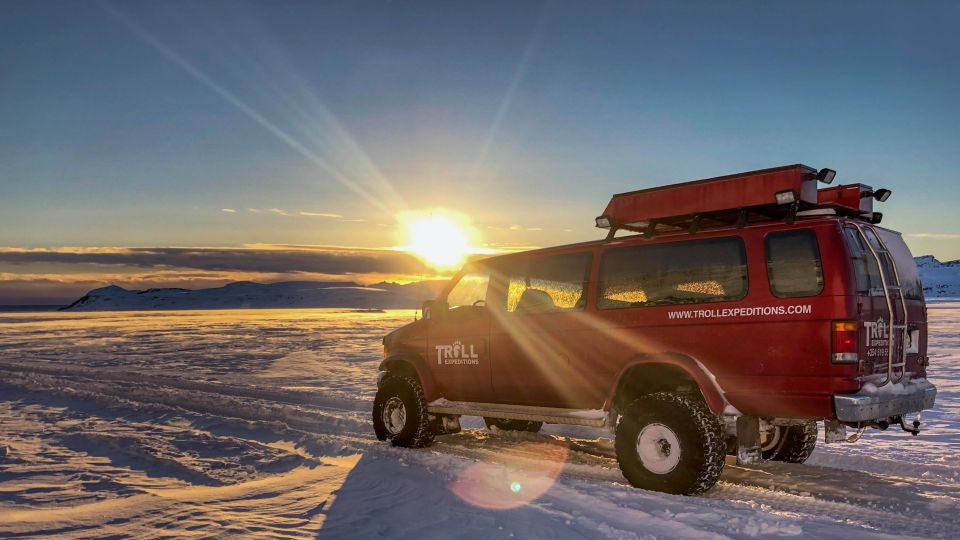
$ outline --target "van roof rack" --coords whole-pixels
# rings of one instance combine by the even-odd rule
[[[875,190],[863,184],[844,185],[818,190],[817,182],[831,183],[837,173],[831,169],[817,170],[801,164],[780,167],[740,173],[617,194],[612,197],[602,215],[596,218],[597,227],[609,230],[607,239],[612,239],[619,230],[627,230],[651,237],[660,232],[684,230],[691,233],[713,226],[734,226],[741,228],[753,223],[781,220],[791,223],[799,217],[824,214],[813,210],[833,210],[833,214],[859,218],[878,224],[882,214],[872,211],[872,199],[886,200],[890,190]]]

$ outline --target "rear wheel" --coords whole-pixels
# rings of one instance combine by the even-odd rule
[[[392,375],[383,380],[374,400],[373,413],[373,422],[376,435],[379,440],[390,440],[394,446],[409,447],[424,447],[432,443],[435,435],[431,427],[426,403],[421,386],[415,378],[407,376]]]
[[[539,432],[542,427],[543,423],[538,421],[514,420],[484,417],[484,421],[488,429],[495,427],[501,430],[514,431]]]
[[[620,468],[627,480],[635,487],[675,494],[694,495],[708,491],[717,481],[724,467],[725,444],[721,422],[699,398],[663,392],[639,397],[625,408],[616,429],[615,447]]]
[[[797,424],[786,426],[772,426],[771,430],[765,433],[765,439],[760,446],[763,459],[793,463],[803,463],[809,458],[815,448],[818,433],[816,421],[810,421],[802,424]]]

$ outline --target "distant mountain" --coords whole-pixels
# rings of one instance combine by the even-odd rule
[[[235,282],[222,287],[194,290],[175,288],[162,288],[134,291],[115,286],[94,289],[61,311],[152,310],[186,310],[264,308],[320,308],[385,309],[418,308],[425,299],[436,298],[446,281],[422,281],[403,285],[387,282],[366,286],[350,282],[308,282],[251,283]],[[927,298],[949,297],[960,298],[960,260],[942,262],[930,255],[915,257]]]
[[[422,281],[403,285],[387,282],[366,286],[350,282],[311,282],[307,281],[264,284],[252,282],[235,282],[222,287],[194,290],[175,288],[157,288],[138,291],[129,290],[113,285],[93,290],[60,311],[157,310],[190,310],[268,308],[327,308],[384,309],[418,308],[424,300],[435,298],[446,281]]]
[[[942,262],[930,255],[926,255],[914,258],[919,269],[925,297],[930,298],[946,297],[955,298],[960,297],[960,260]]]

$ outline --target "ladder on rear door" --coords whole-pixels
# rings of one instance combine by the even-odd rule
[[[869,229],[869,233],[876,241],[878,248],[875,247],[868,237],[862,224],[853,222],[863,241],[870,251],[878,267],[885,300],[889,315],[888,353],[886,378],[876,386],[881,387],[893,382],[898,384],[905,376],[908,333],[908,316],[906,303],[902,288],[898,269],[895,261],[882,238],[873,229]],[[901,316],[899,321],[894,307],[896,302],[891,298],[893,291],[898,295]],[[881,257],[885,257],[888,262],[893,275],[888,277],[886,268]],[[898,376],[894,378],[896,368],[900,370]]]

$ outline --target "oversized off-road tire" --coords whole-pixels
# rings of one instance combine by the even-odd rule
[[[536,421],[516,420],[497,418],[484,417],[484,421],[488,429],[494,427],[501,430],[514,431],[539,432],[543,425],[543,422]]]
[[[723,469],[726,446],[721,422],[699,397],[662,392],[640,397],[625,407],[616,429],[615,447],[620,468],[627,480],[635,487],[675,494],[694,495],[707,491],[717,482]]]
[[[433,442],[435,434],[432,428],[427,410],[427,404],[420,384],[415,378],[401,375],[390,375],[383,379],[374,400],[373,413],[373,422],[376,435],[379,440],[389,440],[395,446],[418,448],[428,446]]]
[[[767,436],[767,440],[760,446],[763,459],[793,463],[803,463],[808,459],[814,450],[817,441],[818,429],[815,421],[809,421],[802,424],[796,424],[788,426],[773,426],[773,430]]]

